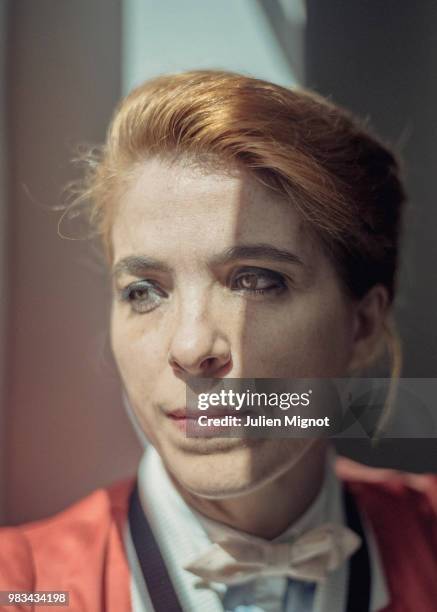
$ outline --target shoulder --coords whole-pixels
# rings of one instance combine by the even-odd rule
[[[336,471],[354,497],[360,512],[373,531],[381,558],[393,602],[399,601],[401,607],[392,609],[416,609],[426,611],[434,610],[437,596],[437,587],[435,577],[437,573],[437,474],[425,474],[421,475],[386,469],[373,468],[339,457],[336,462]]]
[[[437,572],[437,474],[415,474],[388,469],[372,468],[344,458],[338,458],[336,462],[336,472],[354,496],[360,511],[368,520],[374,532],[386,565],[392,568],[397,567],[400,575],[403,563],[405,572],[418,567],[425,567],[427,572]]]
[[[81,571],[81,567],[101,566],[110,541],[121,546],[122,539],[121,532],[127,513],[129,495],[134,483],[134,479],[126,479],[106,488],[97,489],[82,499],[60,512],[48,518],[27,523],[13,527],[0,528],[0,587],[9,588],[43,587],[45,582],[56,581],[61,578],[60,574],[76,573]]]
[[[338,457],[335,466],[337,474],[340,478],[366,508],[380,509],[384,506],[388,508],[398,508],[409,509],[423,518],[427,516],[434,521],[437,517],[437,474],[416,474],[390,469],[369,467],[344,457]]]

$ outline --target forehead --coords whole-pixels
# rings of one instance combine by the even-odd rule
[[[209,251],[239,243],[271,243],[278,247],[298,249],[301,255],[310,255],[314,245],[299,215],[293,206],[262,187],[247,171],[235,168],[228,171],[194,167],[182,162],[169,163],[154,158],[141,163],[119,201],[112,228],[112,241],[115,259],[139,251],[150,250],[187,252],[191,249]]]

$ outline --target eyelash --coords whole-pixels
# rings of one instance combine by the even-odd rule
[[[282,275],[273,271],[261,268],[247,268],[235,274],[232,280],[234,282],[246,277],[256,277],[258,280],[263,277],[270,280],[275,286],[270,286],[260,289],[240,288],[239,291],[243,293],[247,293],[255,295],[265,295],[271,293],[282,293],[287,287],[286,281]]]
[[[231,279],[229,284],[231,289],[241,294],[249,294],[253,296],[260,296],[270,294],[279,294],[287,290],[287,284],[285,279],[281,274],[264,268],[246,268],[237,272]],[[158,285],[148,280],[143,279],[132,283],[120,291],[120,298],[122,302],[129,303],[134,311],[141,314],[147,313],[155,309],[163,298],[169,297]],[[258,280],[263,277],[271,280],[274,285],[259,289],[246,288],[242,287],[235,289],[232,288],[235,282],[248,277],[256,277]],[[139,291],[144,291],[147,295],[145,299],[134,295]],[[150,304],[148,300],[151,294],[155,296]]]
[[[120,298],[122,302],[130,303],[132,310],[133,310],[141,314],[149,312],[153,310],[158,306],[161,299],[167,297],[167,296],[158,286],[151,282],[146,280],[140,280],[132,283],[127,286],[121,291]],[[135,298],[134,293],[139,291],[145,291],[149,296],[153,291],[155,295],[152,304],[145,303],[147,299]],[[158,299],[156,296],[159,293],[161,294]]]

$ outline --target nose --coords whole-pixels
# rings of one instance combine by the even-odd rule
[[[224,331],[220,326],[215,324],[204,310],[195,312],[191,308],[191,312],[187,312],[180,317],[171,341],[169,350],[168,361],[176,374],[183,374],[192,376],[209,377],[222,376],[228,372],[232,365],[231,349],[229,341]]]

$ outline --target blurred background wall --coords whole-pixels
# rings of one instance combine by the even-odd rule
[[[401,145],[408,165],[408,182],[412,197],[398,315],[405,346],[407,376],[435,376],[437,367],[436,282],[436,242],[432,233],[437,225],[434,178],[437,92],[434,77],[437,57],[434,34],[437,23],[436,4],[426,1],[415,6],[405,0],[386,0],[382,3],[309,0],[246,0],[219,2],[212,0],[123,0],[0,0],[0,51],[6,74],[0,94],[0,123],[9,129],[0,133],[0,238],[7,255],[0,254],[0,331],[5,359],[0,355],[0,382],[4,380],[0,418],[0,521],[11,524],[52,514],[96,487],[133,473],[141,450],[124,412],[108,341],[109,292],[103,265],[89,241],[61,239],[57,234],[58,214],[49,211],[62,200],[62,188],[78,174],[70,162],[78,143],[100,144],[116,101],[134,85],[157,73],[202,67],[235,69],[285,85],[304,83],[369,118],[382,135]],[[367,462],[418,470],[437,469],[437,441],[388,441],[376,452],[354,441],[340,450]],[[71,237],[80,235],[76,227],[61,227]]]
[[[8,201],[8,301],[5,421],[6,476],[3,482],[5,519],[12,522],[43,516],[63,507],[100,484],[105,484],[130,473],[139,455],[138,445],[120,406],[117,378],[108,355],[106,329],[108,310],[106,279],[96,256],[87,241],[62,240],[57,233],[58,214],[49,211],[63,199],[62,188],[77,175],[70,162],[79,143],[98,143],[102,141],[113,108],[121,94],[121,6],[118,0],[14,0],[8,4],[8,99],[7,103],[9,188]],[[64,227],[62,231],[74,235],[74,228]]]
[[[7,322],[7,301],[5,297],[7,289],[7,275],[8,271],[7,258],[7,213],[8,205],[6,180],[7,182],[6,155],[6,64],[7,44],[6,40],[7,26],[6,0],[0,0],[0,296],[4,296],[0,301],[0,525],[4,520],[4,486],[6,475],[6,451],[5,446],[6,440],[5,417],[5,379],[6,345],[4,341]]]
[[[214,0],[186,0],[179,2],[172,0],[124,0],[122,82],[125,93],[146,79],[160,73],[185,70],[191,68],[223,68],[256,75],[284,85],[291,85],[297,82],[289,60],[266,16],[262,4],[255,0],[240,0],[236,2],[218,2]]]

